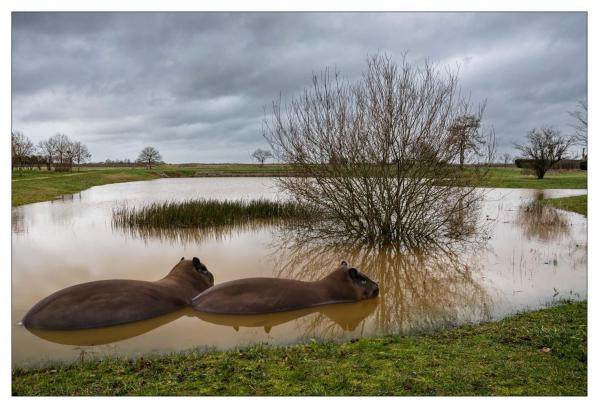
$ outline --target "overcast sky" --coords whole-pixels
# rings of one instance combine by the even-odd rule
[[[12,13],[12,130],[19,130],[36,142],[59,132],[88,144],[94,160],[136,158],[141,149],[150,144],[158,149],[166,162],[251,162],[249,154],[258,147],[267,147],[261,132],[264,111],[280,93],[288,98],[310,84],[311,74],[331,65],[351,79],[363,72],[366,56],[383,51],[399,59],[404,51],[414,63],[428,57],[439,64],[459,64],[461,85],[476,100],[488,99],[484,122],[495,127],[499,153],[513,152],[512,145],[534,127],[551,125],[571,133],[569,111],[576,109],[577,101],[586,99],[587,77],[587,22],[585,13],[93,13]]]

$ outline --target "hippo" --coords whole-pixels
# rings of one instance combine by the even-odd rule
[[[363,274],[343,261],[337,269],[322,279],[312,282],[306,282],[292,279],[270,278],[249,278],[230,281],[215,286],[197,295],[192,301],[192,308],[200,312],[222,314],[263,314],[288,311],[329,304],[354,302],[375,297],[379,294],[379,286]]]
[[[194,256],[192,260],[181,259],[164,278],[154,282],[118,279],[95,281],[71,286],[56,292],[43,299],[31,308],[21,322],[27,329],[50,330],[73,330],[97,328],[128,323],[160,316],[188,306],[194,297],[214,284],[214,276],[198,258]]]

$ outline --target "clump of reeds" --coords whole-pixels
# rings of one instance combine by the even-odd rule
[[[266,221],[273,220],[289,220],[307,216],[308,210],[293,202],[275,201],[264,199],[240,200],[226,200],[200,199],[175,202],[154,203],[140,207],[123,206],[113,209],[113,221],[118,227],[141,228],[163,228],[212,227],[230,225],[240,225],[251,221],[262,220]]]

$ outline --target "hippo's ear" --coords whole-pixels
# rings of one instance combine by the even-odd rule
[[[196,257],[193,257],[193,258],[192,262],[195,269],[199,271],[201,268],[201,264],[200,260]]]
[[[342,261],[340,265],[342,267],[347,267],[348,265],[346,261]]]
[[[184,260],[184,257],[183,257],[179,260],[182,261]]]

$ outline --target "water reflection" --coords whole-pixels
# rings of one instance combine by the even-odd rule
[[[107,327],[79,330],[47,330],[27,329],[33,334],[41,338],[58,344],[84,346],[93,346],[102,345],[119,341],[138,336],[171,322],[190,312],[192,309],[185,309],[154,318],[131,323]]]
[[[271,220],[250,220],[230,225],[201,227],[171,228],[140,226],[136,226],[132,227],[120,225],[113,221],[111,225],[114,232],[119,232],[130,238],[142,240],[146,244],[152,241],[156,241],[173,245],[178,244],[184,245],[205,243],[211,241],[220,241],[233,239],[248,232],[257,232],[269,230],[274,227],[282,225],[283,221]]]
[[[238,331],[240,327],[263,327],[266,333],[270,333],[273,327],[307,316],[314,315],[305,329],[303,334],[308,337],[323,337],[322,332],[329,331],[331,327],[336,327],[342,331],[354,331],[376,308],[379,300],[375,298],[353,303],[327,305],[285,312],[253,315],[234,315],[205,313],[196,311],[195,315],[204,321],[225,326],[229,326]]]
[[[80,200],[81,198],[81,192],[77,192],[79,193],[65,194],[64,194],[50,200],[50,202],[71,202],[75,200]]]
[[[25,216],[24,215],[23,207],[14,207],[11,213],[11,222],[12,232],[17,234],[26,232]]]
[[[467,257],[463,247],[452,249],[438,247],[430,250],[408,251],[396,245],[366,245],[354,243],[310,245],[306,242],[288,241],[274,251],[277,261],[278,276],[296,279],[313,280],[323,277],[335,265],[344,260],[379,283],[380,290],[380,304],[374,314],[375,331],[379,333],[411,333],[425,331],[445,325],[453,325],[465,315],[474,320],[488,319],[491,315],[492,299],[482,285],[479,273],[479,266],[475,257]],[[314,331],[310,323],[303,329]],[[475,251],[467,251],[471,254]]]
[[[563,213],[555,208],[546,204],[541,201],[544,197],[544,193],[536,193],[533,200],[519,207],[516,219],[516,223],[522,230],[526,239],[537,239],[545,242],[558,240],[570,234],[570,223]]]

